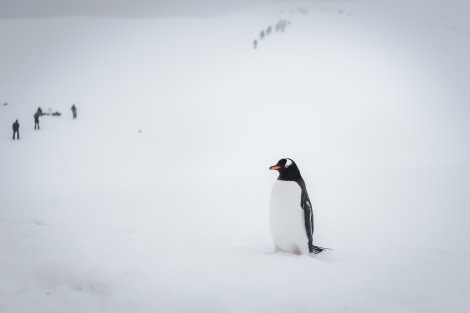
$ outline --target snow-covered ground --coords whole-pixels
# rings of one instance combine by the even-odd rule
[[[412,312],[468,312],[470,280],[466,267],[470,261],[469,235],[470,201],[470,112],[468,86],[470,71],[470,5],[464,1],[362,1],[275,2],[211,17],[164,17],[149,19],[121,19],[90,17],[0,20],[0,104],[0,136],[0,313],[54,312]],[[267,169],[284,156],[295,159],[307,184],[315,215],[315,244],[334,249],[312,257],[273,252],[267,216],[270,190],[277,175]],[[261,31],[283,19],[290,22],[283,33],[274,31],[253,49],[253,42]],[[45,116],[40,118],[41,130],[35,132],[33,115],[38,106],[63,113],[61,117]],[[19,119],[21,141],[12,140],[11,124]],[[73,121],[70,106],[74,103],[79,107],[78,118]]]

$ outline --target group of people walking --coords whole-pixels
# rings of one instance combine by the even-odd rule
[[[266,30],[262,29],[259,35],[259,39],[255,39],[253,42],[254,49],[258,49],[257,48],[259,41],[257,40],[262,40],[267,36],[271,34],[272,30],[273,29],[271,25],[267,27]],[[284,32],[285,29],[287,25],[289,25],[291,22],[287,20],[280,20],[280,21],[276,23],[274,28],[276,32]]]
[[[19,131],[20,125],[18,119],[16,119],[12,126],[13,132],[13,140],[17,139],[18,141],[20,138]],[[45,115],[40,107],[38,107],[38,109],[34,115],[34,122],[35,124],[34,129],[40,130],[39,120],[39,116]],[[73,115],[73,119],[76,119],[77,115],[77,108],[74,103],[71,108],[71,110]],[[57,115],[61,116],[59,115],[61,114],[55,113],[51,115]]]

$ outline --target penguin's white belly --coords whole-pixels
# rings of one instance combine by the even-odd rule
[[[273,241],[276,248],[283,251],[295,253],[308,254],[308,240],[305,227],[303,211],[301,207],[301,188],[296,182],[290,181],[283,181],[277,180],[274,184],[272,189],[270,203],[270,225]]]

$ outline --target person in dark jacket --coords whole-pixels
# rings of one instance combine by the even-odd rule
[[[39,124],[39,114],[37,111],[34,115],[35,127],[34,129],[37,130],[35,129],[40,129]]]
[[[13,130],[13,140],[15,140],[15,133],[16,135],[16,136],[18,140],[20,139],[19,136],[19,129],[20,125],[17,119],[13,124],[12,126]]]
[[[39,124],[39,117],[43,115],[42,109],[39,107],[37,111],[34,115],[35,125],[35,129],[40,129]]]
[[[71,108],[73,115],[74,120],[77,116],[77,109],[74,103]]]

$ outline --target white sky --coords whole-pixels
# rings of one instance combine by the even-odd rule
[[[42,17],[69,16],[105,16],[128,17],[178,16],[203,16],[220,14],[243,8],[252,5],[260,4],[268,2],[278,2],[282,0],[198,0],[196,1],[188,0],[80,0],[2,0],[0,3],[0,18],[19,18]]]

